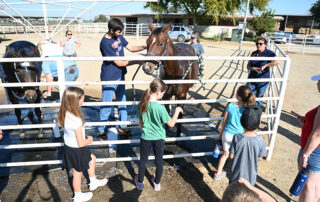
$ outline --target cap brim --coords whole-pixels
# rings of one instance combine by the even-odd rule
[[[320,74],[318,75],[313,76],[312,75],[311,80],[317,81],[320,80]]]

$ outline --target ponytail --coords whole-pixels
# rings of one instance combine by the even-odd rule
[[[249,86],[240,86],[237,91],[237,96],[239,96],[240,97],[242,102],[244,106],[255,105],[256,103],[255,95],[252,92],[251,88],[247,87]]]
[[[147,109],[147,105],[148,105],[151,93],[150,92],[150,88],[148,88],[144,93],[140,102],[138,106],[138,108],[141,114],[144,114],[145,113]]]
[[[150,84],[149,88],[145,91],[140,102],[138,106],[138,108],[141,114],[143,114],[147,111],[147,107],[149,102],[150,96],[152,93],[156,93],[158,91],[165,92],[167,88],[166,84],[160,79],[154,79]]]

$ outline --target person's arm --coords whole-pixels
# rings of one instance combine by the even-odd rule
[[[309,137],[305,147],[300,158],[300,164],[304,167],[308,166],[307,165],[307,162],[310,155],[317,147],[320,143],[320,113],[319,111],[320,107],[319,107],[316,114],[312,131]]]
[[[138,46],[134,46],[130,44],[126,45],[128,46],[125,46],[126,49],[132,52],[136,52],[141,51],[147,48],[147,45]]]
[[[81,45],[81,44],[80,40],[76,40],[78,41],[75,41],[76,47],[77,50]]]
[[[222,138],[222,134],[223,136],[224,131],[228,116],[228,111],[225,111],[223,120],[222,121],[222,126],[221,131],[219,137],[220,141]]]
[[[171,120],[165,123],[168,125],[168,126],[172,128],[172,126],[173,128],[178,118],[180,112],[183,113],[183,111],[181,107],[177,107],[173,116]]]
[[[88,136],[88,138],[86,139],[83,138],[82,127],[81,125],[80,127],[78,127],[75,131],[77,142],[79,146],[80,147],[84,147],[91,143],[93,139],[92,136]]]
[[[113,61],[116,66],[120,67],[124,67],[136,64],[139,64],[140,65],[144,63],[144,61],[134,61],[120,60],[117,60]]]
[[[238,180],[238,184],[239,183],[243,184],[253,191],[258,194],[259,198],[263,201],[261,202],[276,202],[274,198],[265,192],[251,185],[251,183],[247,180],[243,178],[241,178]]]
[[[265,68],[279,65],[281,63],[279,61],[275,60],[272,61],[266,64],[261,67],[261,71],[263,71]]]
[[[247,68],[249,71],[253,71],[258,72],[260,71],[260,68],[251,66],[251,61],[248,61]],[[256,56],[256,52],[253,52],[250,57]]]
[[[66,36],[64,40],[60,40],[60,46],[63,47],[64,47],[68,40],[69,40],[68,36],[67,38]]]

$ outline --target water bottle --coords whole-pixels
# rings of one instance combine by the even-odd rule
[[[55,125],[53,129],[54,137],[57,138],[61,137],[61,136],[58,124],[55,119],[54,121],[53,119],[53,122]]]
[[[307,168],[303,168],[298,174],[295,179],[295,180],[292,185],[290,189],[290,193],[295,196],[299,196],[300,193],[308,178],[308,172]]]
[[[213,157],[215,158],[218,158],[220,153],[220,149],[222,148],[222,144],[220,140],[216,143],[216,145],[213,153]]]

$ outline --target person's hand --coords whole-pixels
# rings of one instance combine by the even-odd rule
[[[91,144],[93,140],[93,137],[91,136],[87,136],[88,144]]]
[[[183,113],[183,109],[180,107],[176,107],[175,112],[179,113]]]
[[[1,129],[0,132],[0,141],[3,137],[2,133],[3,133]]]
[[[302,153],[299,160],[299,166],[298,167],[300,172],[302,168],[306,168],[308,164],[308,161],[309,157],[304,157],[303,153]]]
[[[80,86],[80,88],[82,88],[86,85],[88,85],[89,81],[90,80],[83,80]]]
[[[147,45],[143,45],[143,49],[147,49]]]
[[[267,66],[267,65],[263,65],[260,69],[261,73]]]
[[[258,67],[251,67],[251,71],[254,71],[259,73],[260,71],[261,73],[261,69]]]

